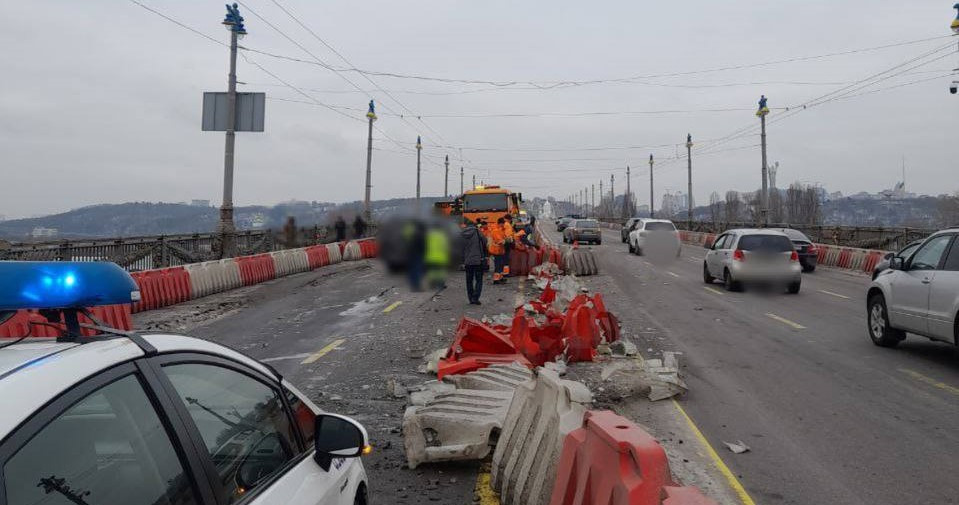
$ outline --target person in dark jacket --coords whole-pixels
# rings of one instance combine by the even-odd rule
[[[336,237],[336,242],[340,242],[345,240],[346,236],[346,223],[342,216],[338,216],[335,221],[334,226]]]
[[[480,298],[482,291],[485,267],[488,263],[487,254],[487,242],[485,237],[478,229],[476,224],[468,220],[465,227],[461,232],[463,249],[462,253],[466,277],[466,286],[469,303],[475,305],[481,305]]]
[[[355,238],[358,239],[365,237],[366,232],[367,228],[367,224],[361,215],[357,215],[353,223],[354,233]]]

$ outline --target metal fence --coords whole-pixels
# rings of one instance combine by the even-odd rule
[[[791,228],[804,232],[813,242],[840,246],[887,250],[898,250],[913,241],[923,239],[936,231],[937,229],[901,227],[871,227],[841,226],[775,223],[768,226],[770,228]],[[713,222],[676,220],[677,227],[691,231],[711,233],[720,233],[728,229],[757,227],[756,223],[746,222]],[[622,225],[625,220],[618,218],[599,218],[603,221]]]
[[[186,235],[168,235],[21,243],[5,243],[0,240],[0,260],[65,261],[112,261],[130,271],[135,271],[194,263],[218,258],[218,233],[198,233]],[[331,242],[334,238],[326,226],[309,227],[279,230],[261,230],[237,231],[236,238],[239,254],[246,255]]]

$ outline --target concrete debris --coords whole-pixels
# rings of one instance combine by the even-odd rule
[[[426,372],[436,374],[438,370],[438,366],[439,360],[445,356],[447,352],[447,348],[442,348],[436,350],[432,352],[426,356]]]
[[[599,344],[596,348],[597,353],[601,355],[611,355],[612,353],[610,346],[610,345],[604,342],[604,343]]]
[[[750,451],[750,448],[743,442],[740,440],[735,443],[733,443],[722,441],[732,453],[739,454],[744,453]]]
[[[386,387],[388,394],[395,398],[404,398],[407,396],[408,392],[407,388],[404,385],[394,378],[387,378]]]
[[[679,376],[679,367],[678,360],[675,352],[663,352],[663,360],[649,360],[644,363],[644,371],[650,387],[648,398],[652,401],[656,401],[673,397],[686,392],[688,388],[685,383]]]
[[[567,366],[566,362],[561,359],[558,359],[554,362],[548,362],[544,364],[544,368],[554,371],[560,376],[566,375],[567,371]]]
[[[531,277],[539,277],[543,274],[554,277],[559,275],[561,272],[559,266],[554,263],[549,262],[545,262],[541,264],[536,266],[531,269]],[[542,286],[545,287],[545,284]]]
[[[638,354],[638,350],[636,345],[629,341],[622,338],[609,344],[609,347],[613,355],[630,356],[634,356]]]
[[[434,400],[438,394],[446,394],[454,392],[457,388],[454,384],[433,380],[423,384],[409,394],[409,404],[416,406],[423,406]]]
[[[483,323],[492,326],[496,326],[498,325],[510,327],[512,324],[513,317],[509,315],[504,313],[500,313],[495,315],[491,317],[484,317],[482,320]]]
[[[437,329],[436,332],[436,336],[443,336],[443,332],[442,329]]]
[[[557,293],[557,300],[562,301],[568,304],[571,301],[580,293],[583,287],[581,283],[573,276],[562,276],[555,279],[554,280],[551,286]]]

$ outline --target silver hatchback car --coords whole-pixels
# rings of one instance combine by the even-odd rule
[[[956,318],[959,309],[959,229],[948,229],[935,233],[928,238],[908,257],[896,256],[890,259],[889,268],[880,272],[869,286],[867,293],[867,306],[868,328],[871,339],[878,346],[893,347],[905,338],[907,332],[950,343],[959,344]]]
[[[705,283],[710,284],[718,279],[723,281],[725,288],[730,291],[740,291],[746,283],[769,284],[783,286],[791,294],[799,293],[801,286],[801,267],[798,255],[791,240],[785,233],[768,229],[734,229],[719,235],[708,249],[703,266],[703,278]]]

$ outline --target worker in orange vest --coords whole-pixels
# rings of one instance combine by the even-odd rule
[[[516,233],[512,223],[512,217],[510,214],[506,214],[503,219],[503,231],[505,239],[504,270],[503,269],[504,277],[508,277],[510,274],[510,262],[511,254],[516,242]]]
[[[493,278],[493,284],[500,284],[505,282],[504,271],[506,264],[506,238],[504,226],[505,221],[503,218],[499,218],[496,223],[488,224],[488,249],[489,253],[493,258],[494,266],[492,278]]]

